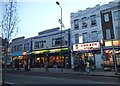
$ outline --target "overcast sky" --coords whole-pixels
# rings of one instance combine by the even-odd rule
[[[56,3],[56,1],[58,1],[60,4],[63,10],[63,21],[65,28],[63,29],[67,29],[71,27],[70,24],[70,13],[75,12],[77,12],[79,10],[84,10],[89,7],[94,7],[98,4],[103,5],[103,4],[107,4],[111,1],[115,1],[114,0],[17,0],[18,2],[18,8],[19,18],[21,21],[19,23],[19,32],[15,38],[18,37],[25,36],[27,38],[31,37],[36,36],[39,34],[37,33],[44,30],[51,29],[56,27],[60,27],[60,25],[58,21],[58,17],[59,19],[61,16],[60,11],[61,13],[60,8]],[[1,7],[1,2],[0,5]]]

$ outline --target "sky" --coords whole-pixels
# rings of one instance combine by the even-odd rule
[[[71,27],[70,22],[70,13],[74,13],[80,10],[84,10],[89,7],[94,7],[98,4],[103,5],[103,4],[107,4],[111,1],[113,1],[115,0],[17,0],[18,2],[17,10],[18,12],[20,22],[18,23],[19,29],[19,31],[15,38],[23,36],[25,36],[25,38],[34,37],[32,36],[37,36],[38,34],[38,32],[53,28],[60,27],[60,23],[58,21],[59,18],[61,18],[61,11],[60,7],[56,4],[56,1],[58,1],[59,2],[61,7],[62,7],[62,15],[63,23],[65,27],[65,28],[62,29],[67,29]],[[1,7],[1,2],[0,5]],[[7,0],[3,0],[5,1]]]

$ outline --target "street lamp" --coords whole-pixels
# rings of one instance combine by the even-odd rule
[[[61,28],[61,51],[62,49],[62,25],[63,27],[62,18],[62,7],[60,5],[60,4],[57,0],[56,4],[59,5],[60,9],[61,7],[61,21],[60,19]],[[62,52],[60,52],[61,60],[61,73],[63,71],[62,68]]]

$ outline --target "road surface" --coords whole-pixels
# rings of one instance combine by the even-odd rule
[[[118,82],[119,78],[117,77],[111,77],[95,76],[80,75],[70,74],[65,74],[57,73],[41,72],[32,72],[26,71],[28,72],[21,71],[23,72],[19,71],[11,71],[7,72],[7,81],[5,81],[9,84],[20,84],[18,85],[23,84],[25,85],[30,84],[112,84],[116,85],[119,84],[119,80]]]

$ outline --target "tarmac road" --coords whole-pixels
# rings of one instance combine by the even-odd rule
[[[58,73],[42,72],[38,72],[22,71],[8,71],[7,74],[7,82],[11,84],[119,84],[118,79],[119,81],[118,77],[112,77],[96,76],[83,75],[73,74],[64,74]]]

